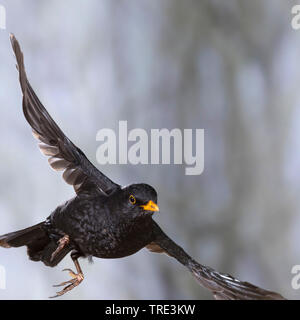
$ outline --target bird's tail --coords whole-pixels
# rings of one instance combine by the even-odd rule
[[[0,236],[0,247],[8,248],[15,247],[27,246],[27,253],[30,259],[34,261],[42,261],[45,265],[50,266],[54,266],[63,259],[62,258],[71,250],[67,247],[58,254],[55,259],[51,259],[51,256],[57,247],[57,243],[50,238],[48,234],[45,221],[25,229],[20,230],[3,235]]]
[[[147,246],[150,251],[157,252],[164,252],[178,260],[182,264],[188,268],[188,269],[201,285],[211,291],[216,299],[223,300],[285,300],[285,298],[279,294],[258,287],[247,282],[241,281],[229,275],[218,272],[209,267],[200,264],[193,259],[179,246],[173,241],[161,230],[159,226],[155,223],[154,228],[154,241]]]
[[[0,246],[3,247],[7,248],[14,247],[21,247],[19,246],[29,245],[39,240],[38,243],[39,242],[46,237],[46,233],[44,229],[43,228],[44,222],[35,225],[28,228],[13,232],[3,235],[0,236]]]

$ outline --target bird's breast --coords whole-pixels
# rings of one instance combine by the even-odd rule
[[[76,199],[59,208],[52,214],[51,219],[56,228],[69,235],[70,239],[76,248],[83,254],[87,256],[90,255],[101,258],[121,258],[133,254],[141,249],[150,242],[152,227],[152,219],[147,219],[139,221],[131,221],[115,215],[109,211],[105,205],[98,201],[79,201]]]
[[[91,255],[102,258],[119,258],[131,255],[135,253],[141,249],[149,243],[151,235],[151,228],[150,224],[136,225],[132,225],[130,226],[125,223],[123,224],[113,225],[109,224],[105,227],[98,231],[94,238],[92,242],[91,249]]]

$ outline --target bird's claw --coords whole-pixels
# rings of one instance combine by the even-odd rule
[[[77,274],[71,269],[66,268],[66,269],[61,270],[64,271],[68,271],[70,276],[73,278],[75,278],[79,275]]]
[[[73,278],[69,280],[61,283],[57,285],[53,285],[53,287],[57,287],[66,285],[67,286],[60,291],[54,296],[50,297],[51,298],[55,298],[63,295],[77,286],[83,281],[84,277],[85,276],[81,273],[76,274],[73,270],[69,269],[64,269],[61,271],[69,271],[69,275]]]
[[[70,239],[68,235],[64,235],[61,239],[58,240],[58,246],[56,250],[52,253],[50,261],[52,262],[57,255],[69,244],[70,240]]]

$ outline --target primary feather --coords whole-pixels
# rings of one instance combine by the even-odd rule
[[[48,161],[51,167],[55,170],[60,171],[64,171],[63,178],[68,184],[72,185],[77,193],[84,192],[93,188],[108,194],[120,186],[115,183],[97,169],[87,158],[82,151],[78,148],[68,139],[49,114],[42,104],[32,88],[27,78],[25,70],[23,54],[19,44],[14,35],[11,35],[10,38],[17,62],[17,68],[19,72],[19,79],[23,95],[23,111],[25,117],[32,129],[34,137],[40,141],[39,146],[42,153],[50,157]]]

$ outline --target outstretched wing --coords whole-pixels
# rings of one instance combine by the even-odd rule
[[[241,281],[227,274],[223,274],[216,271],[209,267],[200,264],[194,260],[180,247],[169,238],[153,220],[154,225],[153,234],[153,240],[147,247],[150,251],[160,253],[164,252],[173,257],[189,269],[189,270],[198,281],[203,286],[211,291],[216,299],[223,300],[286,300],[280,294],[263,289],[249,283]]]
[[[113,190],[120,187],[120,186],[112,181],[93,166],[81,150],[74,145],[65,135],[51,117],[38,98],[32,88],[27,78],[24,65],[24,58],[18,42],[14,35],[10,35],[11,42],[17,61],[17,68],[19,72],[19,79],[23,95],[23,110],[25,117],[32,129],[34,137],[40,141],[39,146],[42,153],[49,157],[48,161],[51,167],[57,171],[63,171],[63,179],[69,184],[73,186],[76,193],[87,192],[100,192],[108,194]]]

